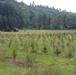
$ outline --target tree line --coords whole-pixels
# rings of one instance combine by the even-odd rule
[[[52,29],[50,30],[57,29],[76,29],[76,13],[69,12],[65,10],[56,9],[53,7],[49,8],[48,6],[36,5],[34,3],[30,3],[30,5],[26,5],[26,4],[22,2],[18,2],[15,0],[0,0],[0,29],[2,29],[6,30],[6,29],[15,27],[21,29],[26,29],[24,28],[29,29]]]

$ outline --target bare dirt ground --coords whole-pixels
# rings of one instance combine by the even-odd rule
[[[24,63],[20,60],[8,59],[6,59],[6,62],[10,63],[19,67],[24,67],[29,68],[27,67],[35,68],[36,66],[30,63]]]

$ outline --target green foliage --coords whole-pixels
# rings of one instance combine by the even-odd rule
[[[47,48],[45,46],[43,49],[44,54],[48,53],[47,52]]]
[[[47,7],[48,6],[36,5],[26,5],[26,4],[22,2],[18,2],[15,0],[0,0],[0,29],[6,31],[7,29],[16,27],[22,29],[53,29],[51,30],[57,29],[61,29],[59,30],[66,29],[76,29],[76,13],[69,12],[63,11],[65,10],[61,11],[60,10],[53,8],[55,7],[51,8]]]
[[[49,66],[43,66],[32,68],[27,68],[17,67],[8,63],[4,62],[1,62],[0,60],[0,75],[15,75],[13,74],[20,75],[76,75],[76,66],[72,65],[63,65],[57,66],[59,65]]]
[[[42,30],[41,31],[37,30],[38,31],[34,30],[35,31],[30,30],[26,30],[26,32],[21,31],[19,32],[10,32],[12,33],[6,32],[0,32],[0,75],[15,75],[13,74],[20,75],[24,75],[22,74],[27,75],[75,75],[76,73],[76,31],[72,30],[66,31],[57,31],[59,30],[54,31]],[[24,66],[21,67],[15,66],[17,61],[22,61],[20,62],[22,62]],[[2,60],[7,60],[5,61],[9,60],[7,59],[12,60],[12,59],[17,60],[12,64],[8,63]]]
[[[16,50],[13,50],[13,54],[12,52],[13,56],[13,59],[16,60],[16,55],[17,57]]]
[[[67,57],[69,58],[73,58],[74,57],[73,52],[69,51],[68,52]]]
[[[3,60],[4,62],[5,58],[5,51],[3,45],[4,44],[0,44],[0,60]]]
[[[40,31],[42,32],[36,31],[37,32],[31,31],[32,32],[26,31],[26,34],[25,32],[15,33],[1,33],[0,36],[0,44],[5,46],[1,48],[0,49],[2,50],[1,52],[5,50],[5,58],[9,58],[18,59],[24,60],[24,57],[27,53],[29,56],[29,53],[33,53],[37,55],[42,55],[43,53],[46,54],[50,54],[54,56],[55,55],[59,57],[64,57],[73,58],[75,57],[76,47],[75,48],[76,38],[75,40],[76,36],[76,32],[74,31],[60,31],[62,32],[58,31],[54,32],[55,31]],[[20,55],[24,54],[23,55],[23,56]],[[30,55],[31,57],[31,54]]]
[[[57,50],[56,48],[55,53],[58,57],[61,52],[59,49],[58,49]]]
[[[36,58],[35,54],[27,53],[26,56],[25,62],[27,66],[28,67],[32,67],[36,61],[35,62]]]

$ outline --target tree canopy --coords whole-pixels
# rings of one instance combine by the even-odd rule
[[[22,2],[18,2],[15,0],[0,0],[0,29],[6,29],[16,27],[22,29],[24,28],[29,29],[53,29],[51,30],[56,29],[76,29],[76,13],[68,12],[64,10],[63,11],[59,9],[55,9],[54,7],[50,8],[47,6],[37,5],[30,3],[30,5],[26,5],[26,4]]]

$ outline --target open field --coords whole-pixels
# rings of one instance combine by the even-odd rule
[[[25,30],[27,31],[13,32],[0,32],[0,75],[76,75],[76,31],[74,30],[61,30],[63,31],[59,30]]]

